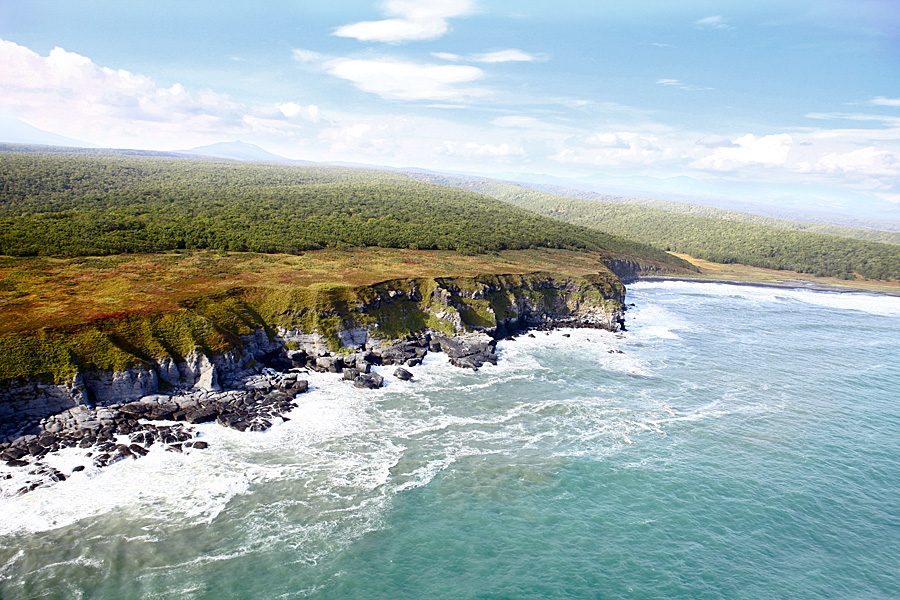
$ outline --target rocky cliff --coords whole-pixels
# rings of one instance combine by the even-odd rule
[[[546,273],[480,276],[469,278],[399,279],[364,287],[332,286],[274,294],[246,288],[183,303],[181,314],[133,316],[120,323],[92,323],[76,331],[40,332],[30,348],[28,338],[17,346],[0,349],[0,440],[16,438],[28,424],[75,407],[119,404],[167,391],[220,393],[235,388],[269,364],[339,371],[336,365],[367,372],[366,362],[401,363],[416,359],[416,351],[405,354],[404,343],[413,348],[443,350],[457,366],[476,368],[492,356],[492,341],[521,329],[564,326],[597,328],[615,331],[623,325],[624,285],[612,272],[605,271],[586,277],[567,277]]]

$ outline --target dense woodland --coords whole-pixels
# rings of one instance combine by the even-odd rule
[[[107,156],[0,152],[0,256],[80,256],[190,249],[293,253],[326,247],[373,246],[400,248],[454,250],[466,253],[529,248],[575,248],[618,253],[683,265],[687,264],[662,251],[604,233],[550,219],[473,192],[419,182],[401,174],[372,170],[242,163],[157,157]]]
[[[479,192],[544,215],[575,224],[582,225],[668,250],[719,263],[733,263],[850,279],[858,275],[871,279],[900,279],[900,246],[804,231],[791,230],[760,224],[674,212],[651,206],[563,197],[500,181],[429,174],[418,176],[425,180]]]

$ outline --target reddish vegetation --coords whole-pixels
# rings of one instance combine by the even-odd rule
[[[49,327],[55,327],[135,314],[175,310],[183,300],[238,287],[293,288],[319,283],[368,285],[389,279],[409,277],[469,276],[478,274],[523,273],[543,270],[579,275],[602,271],[603,254],[560,250],[534,250],[508,251],[490,255],[467,256],[454,252],[367,248],[348,251],[326,250],[305,252],[300,255],[266,255],[247,253],[194,252],[67,259],[35,258],[0,258],[0,335]]]

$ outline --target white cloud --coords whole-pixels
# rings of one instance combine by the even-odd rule
[[[304,49],[292,49],[292,56],[295,61],[303,63],[315,62],[323,59],[322,55],[316,52]]]
[[[606,132],[602,133],[596,133],[589,136],[584,140],[588,145],[604,148],[629,149],[633,146],[625,137],[630,137],[632,140],[639,139],[625,134],[620,134]]]
[[[731,29],[732,27],[728,24],[728,20],[718,14],[717,16],[713,16],[702,18],[693,23],[699,28],[714,29]]]
[[[354,123],[346,125],[327,129],[319,133],[319,140],[327,144],[330,151],[339,154],[350,149],[360,149],[367,150],[371,144],[372,138],[378,134],[377,130],[372,124],[366,123]]]
[[[740,146],[729,139],[723,136],[715,135],[708,135],[696,141],[696,145],[706,148],[735,148]]]
[[[393,43],[436,39],[449,31],[448,19],[468,15],[474,11],[474,0],[388,0],[384,5],[384,12],[394,18],[372,21],[364,21],[343,26],[334,31],[335,36],[354,38],[363,41],[375,41]]]
[[[434,150],[436,153],[441,154],[472,158],[482,157],[499,158],[522,154],[522,150],[505,143],[495,145],[491,144],[482,144],[472,141],[463,143],[452,141],[446,141]]]
[[[869,101],[868,104],[879,106],[900,107],[900,98],[893,98],[877,97]]]
[[[567,147],[549,158],[554,161],[564,163],[615,166],[638,165],[647,165],[672,158],[672,150],[661,148],[655,135],[637,132],[614,132],[605,131],[594,133],[585,137],[569,139]]]
[[[713,88],[695,86],[683,83],[679,80],[675,79],[658,79],[655,83],[662,85],[676,87],[683,90],[692,91],[697,91],[710,90]]]
[[[471,82],[481,78],[484,74],[478,67],[459,65],[438,65],[407,62],[390,59],[351,59],[343,58],[330,61],[326,67],[330,74],[351,81],[361,90],[376,94],[385,99],[459,101],[469,97],[485,95],[485,91],[480,89],[456,87],[460,84]]]
[[[900,124],[900,117],[895,117],[880,115],[853,113],[807,113],[804,117],[819,120],[842,120],[865,121],[878,121],[896,125]]]
[[[438,59],[450,61],[457,61],[461,60],[461,56],[457,54],[444,52],[432,52],[431,55]]]
[[[319,107],[312,104],[305,106],[292,102],[253,106],[237,102],[228,96],[208,90],[191,90],[178,83],[162,88],[146,76],[99,66],[87,57],[56,47],[45,57],[12,42],[0,40],[0,110],[38,128],[103,146],[158,149],[187,147],[237,138],[262,142],[262,137],[277,145],[280,140],[297,140],[306,136],[323,119]]]
[[[830,153],[823,155],[819,162],[820,167],[830,172],[837,172],[858,173],[870,176],[900,176],[900,160],[892,153],[871,146],[843,153]]]
[[[430,54],[436,58],[449,61],[456,62],[463,60],[490,64],[514,62],[530,62],[547,60],[547,56],[529,54],[517,49],[506,49],[502,50],[465,56],[446,52],[431,52]]]
[[[314,122],[318,122],[320,116],[318,106],[312,104],[305,107],[293,102],[287,102],[289,103],[277,104],[276,106],[283,115],[288,118],[292,118],[298,116],[306,120]]]
[[[476,55],[472,57],[473,61],[485,63],[525,62],[531,62],[537,60],[535,56],[526,53],[517,49],[507,49],[498,51]]]
[[[104,143],[114,140],[122,145],[134,140],[149,143],[141,136],[207,135],[213,132],[245,130],[242,117],[246,108],[225,95],[207,91],[189,91],[177,83],[167,88],[160,87],[150,78],[125,71],[98,66],[88,58],[56,47],[45,57],[12,42],[0,40],[0,106],[33,125],[72,137]]]
[[[751,134],[747,134],[734,140],[732,146],[722,147],[717,147],[712,153],[696,162],[695,166],[702,169],[723,170],[732,170],[750,164],[757,164],[773,166],[782,166],[786,164],[788,156],[794,142],[793,138],[787,134],[776,134],[757,137]]]
[[[536,129],[545,127],[544,123],[532,117],[522,116],[503,116],[495,119],[491,121],[492,124],[497,126],[504,127],[527,128],[532,128]]]

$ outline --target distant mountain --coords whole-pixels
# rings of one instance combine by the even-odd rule
[[[286,158],[272,153],[256,145],[239,141],[232,142],[220,142],[187,150],[179,151],[183,154],[235,160],[240,161],[258,161],[288,163],[304,163],[308,161],[299,161]]]
[[[0,142],[15,144],[28,144],[88,148],[98,148],[94,144],[56,134],[33,126],[18,119],[0,116]]]

